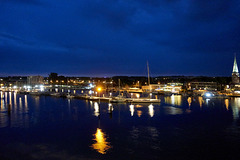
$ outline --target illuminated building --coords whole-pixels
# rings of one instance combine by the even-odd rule
[[[210,90],[214,91],[212,90],[217,90],[218,85],[217,84],[216,82],[190,82],[188,85],[188,89],[191,90]]]
[[[234,58],[234,62],[232,76],[232,83],[234,84],[238,84],[239,82],[239,73],[236,59],[236,55]]]
[[[169,83],[165,84],[151,84],[147,86],[142,86],[142,90],[145,91],[150,91],[162,93],[172,93],[179,94],[182,88],[182,85],[184,84],[180,83]]]
[[[142,90],[145,92],[153,91],[159,88],[161,86],[158,84],[148,84],[150,85],[142,86]]]
[[[44,77],[40,76],[29,76],[28,75],[27,80],[28,85],[32,85],[31,86],[35,85],[44,84]]]
[[[232,81],[230,86],[231,86],[229,89],[227,85],[226,91],[229,92],[229,91],[232,92],[233,97],[234,96],[240,96],[240,89],[239,76],[239,72],[236,59],[236,55],[234,58],[234,61],[232,75]]]

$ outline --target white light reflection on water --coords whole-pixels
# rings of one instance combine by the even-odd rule
[[[92,108],[93,104],[93,101],[90,101],[90,105]]]
[[[6,114],[6,110],[5,103],[4,99],[1,99],[1,103],[0,114],[0,128],[6,127],[8,124],[8,116]]]
[[[210,100],[211,99],[206,99],[206,104],[208,105]]]
[[[239,97],[235,97],[233,100],[232,109],[233,113],[233,117],[234,119],[238,119],[239,118],[239,114],[240,102],[240,98]]]
[[[1,99],[0,118],[0,128],[3,127],[9,126],[9,127],[28,128],[29,126],[29,121],[28,104],[28,99],[26,94],[24,97],[24,108],[22,103],[22,99],[20,96],[18,100],[17,97],[17,93],[15,92],[5,92],[5,98],[3,99]]]
[[[131,104],[129,107],[130,109],[131,116],[135,115],[134,114],[134,105]]]
[[[171,106],[171,107],[166,106],[164,107],[165,113],[172,115],[182,114],[183,113],[182,109],[174,107]]]
[[[94,114],[95,116],[99,116],[100,114],[100,113],[99,110],[100,112],[99,108],[99,104],[96,102],[94,102]]]
[[[18,93],[14,92],[14,106],[16,109],[17,105],[17,94]]]
[[[113,106],[110,102],[108,105],[108,109],[109,113],[113,112]]]
[[[70,117],[71,115],[71,101],[72,100],[68,99],[68,113]]]
[[[19,97],[19,108],[21,111],[22,107],[22,99],[23,98]]]
[[[25,97],[25,103],[24,101],[25,105],[25,108],[27,111],[28,107],[27,95],[25,95],[24,99]]]
[[[149,112],[150,117],[153,117],[154,115],[154,106],[151,104],[148,106]]]
[[[5,92],[5,103],[7,104],[8,103],[8,99],[7,92]]]

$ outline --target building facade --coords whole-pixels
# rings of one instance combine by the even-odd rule
[[[44,77],[40,76],[29,76],[28,75],[27,80],[28,85],[29,85],[33,86],[36,85],[44,84]]]
[[[188,90],[206,90],[210,91],[213,90],[217,90],[218,86],[216,82],[191,82],[189,83],[188,84]]]

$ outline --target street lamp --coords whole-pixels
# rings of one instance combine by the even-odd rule
[[[100,102],[100,93],[102,89],[100,88],[102,87],[98,87],[98,89],[97,89],[99,93],[99,104]]]
[[[100,86],[98,89],[97,89],[99,93],[99,97],[100,97],[100,93],[102,89],[101,88]]]

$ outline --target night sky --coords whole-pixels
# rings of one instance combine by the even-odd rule
[[[0,76],[13,75],[46,75],[52,72],[56,72],[62,75],[83,76],[147,75],[147,71],[146,62],[149,61],[150,70],[151,76],[175,75],[231,76],[234,52],[236,53],[238,62],[240,66],[240,0],[0,0]]]

